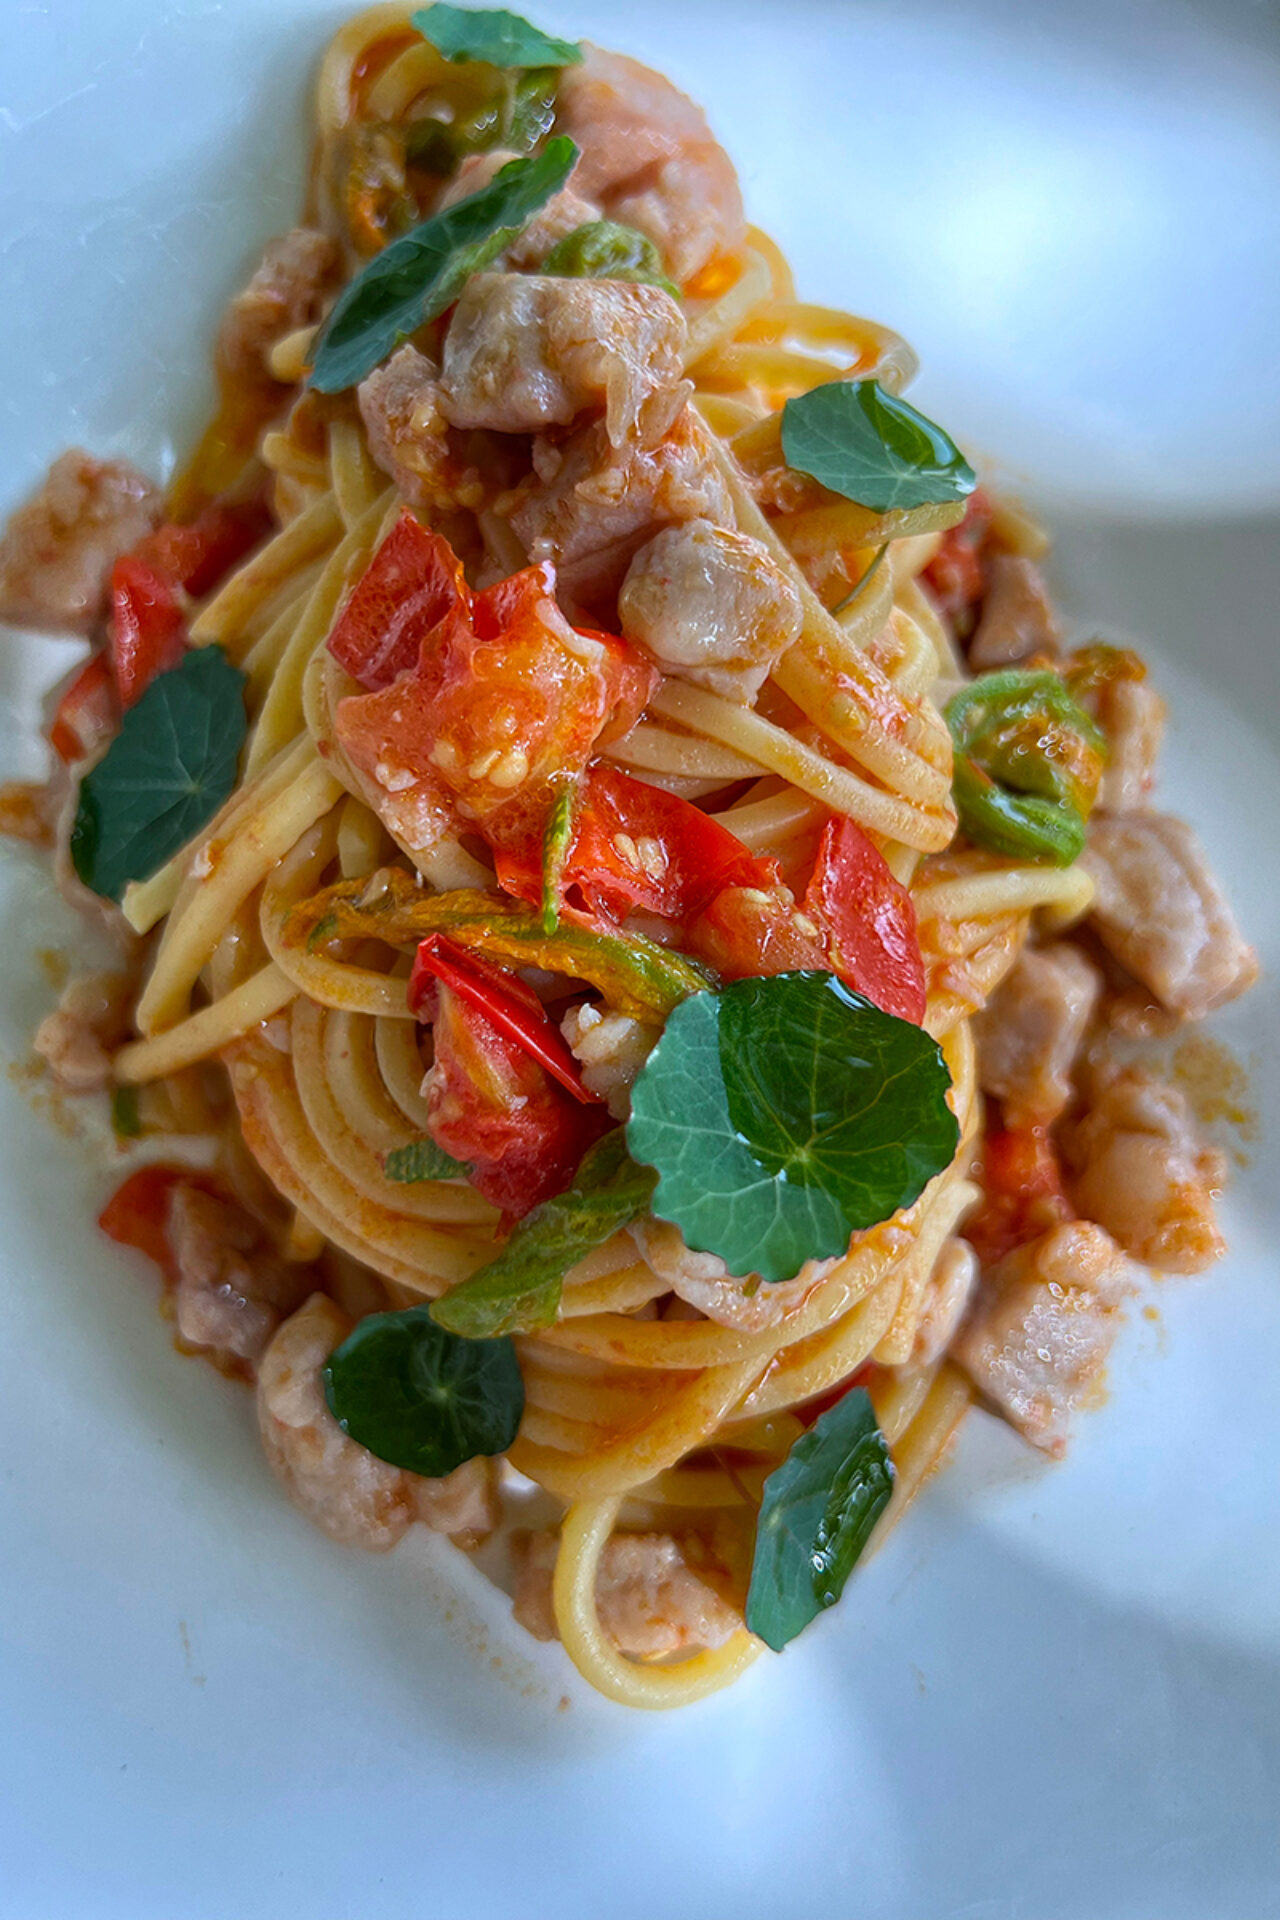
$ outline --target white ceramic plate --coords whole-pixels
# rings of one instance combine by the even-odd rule
[[[1059,583],[1073,614],[1146,640],[1174,705],[1164,793],[1200,823],[1269,973],[1216,1027],[1252,1068],[1263,1133],[1225,1208],[1234,1252],[1208,1279],[1165,1285],[1116,1358],[1113,1393],[1062,1467],[1048,1467],[982,1415],[970,1420],[958,1457],[831,1616],[737,1688],[677,1718],[632,1716],[585,1693],[558,1652],[518,1638],[502,1603],[457,1555],[426,1539],[381,1562],[336,1550],[285,1505],[260,1459],[244,1393],[172,1353],[148,1283],[90,1225],[109,1178],[4,1081],[0,1507],[0,1913],[8,1920],[273,1920],[284,1915],[756,1920],[855,1914],[898,1920],[1255,1920],[1276,1913],[1280,1714],[1277,1187],[1266,1127],[1277,1111],[1280,761],[1274,740],[1280,555],[1280,36],[1273,11],[1245,4],[967,5],[656,2],[634,17],[599,0],[540,16],[650,57],[702,96],[742,165],[753,211],[792,251],[803,288],[901,325],[922,351],[921,402],[973,445],[996,448],[1060,507]],[[6,503],[73,439],[159,463],[189,437],[208,400],[207,352],[219,304],[298,202],[307,73],[340,12],[327,0],[87,0],[46,11],[3,0],[1,369]],[[15,1059],[51,994],[37,951],[78,937],[34,863],[4,857],[0,1045]],[[62,671],[63,649],[2,652],[6,772],[24,765],[21,731],[33,687]]]

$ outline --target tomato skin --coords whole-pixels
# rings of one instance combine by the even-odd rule
[[[916,931],[916,915],[908,890],[896,880],[880,852],[856,824],[847,818],[833,818],[826,823],[804,903],[809,914],[829,931],[834,965],[844,981],[886,1012],[920,1026],[926,1011],[925,971]]]
[[[109,640],[116,683],[122,705],[126,710],[136,703],[156,675],[177,665],[186,651],[185,612],[172,583],[136,552],[117,561],[111,573]]]
[[[598,760],[589,766],[583,780],[572,839],[562,874],[562,891],[573,890],[587,912],[620,920],[635,911],[649,912],[683,925],[695,917],[726,887],[770,888],[775,881],[776,863],[759,861],[729,831],[691,803]],[[513,854],[500,854],[497,863],[499,884],[514,896],[537,904],[541,887],[541,868]]]
[[[176,1277],[167,1224],[169,1200],[175,1186],[190,1186],[216,1195],[220,1192],[217,1182],[186,1165],[154,1163],[139,1168],[127,1178],[106,1203],[97,1220],[101,1230],[119,1244],[134,1247],[153,1261],[171,1282]]]
[[[959,524],[945,533],[937,550],[921,576],[930,589],[939,609],[952,621],[961,637],[966,637],[972,628],[984,588],[981,550],[989,530],[992,516],[991,500],[982,488],[977,488],[969,498],[964,517]]]
[[[411,1010],[419,1014],[434,996],[435,982],[447,985],[462,1000],[482,1014],[497,1031],[520,1048],[558,1082],[579,1104],[597,1104],[600,1098],[585,1087],[580,1066],[535,994],[516,974],[492,964],[438,934],[421,941],[409,980],[408,1000]]]
[[[533,859],[558,788],[585,768],[597,739],[611,727],[632,724],[637,702],[647,699],[654,673],[619,639],[573,630],[556,605],[554,569],[547,564],[522,570],[441,619],[422,643],[413,669],[369,694],[353,696],[339,703],[335,731],[348,758],[385,794],[379,808],[388,825],[411,839],[411,830],[428,832],[453,815],[479,829],[493,849],[515,850]]]
[[[964,1223],[961,1232],[972,1244],[983,1267],[990,1267],[1021,1245],[1074,1216],[1065,1193],[1062,1168],[1048,1127],[1040,1126],[1013,1129],[1004,1127],[992,1102],[977,1176],[984,1192],[978,1211]]]
[[[157,675],[179,664],[186,649],[186,596],[201,597],[260,539],[270,521],[262,502],[236,503],[213,502],[188,524],[165,524],[116,562],[110,577],[109,650],[122,708],[132,707]]]
[[[519,1044],[510,1039],[448,985],[437,984],[438,1010],[433,1024],[434,1062],[428,1090],[428,1131],[439,1146],[471,1166],[471,1184],[506,1215],[516,1218],[569,1187],[583,1155],[610,1123],[603,1107],[581,1105],[560,1089]]]
[[[386,688],[402,673],[417,667],[424,645],[443,624],[468,620],[473,605],[461,564],[446,540],[425,529],[406,507],[352,590],[328,641],[332,656],[370,693]]]
[[[118,702],[114,680],[107,653],[100,651],[90,656],[59,698],[49,733],[50,744],[64,763],[71,764],[87,756],[113,731],[118,721]]]

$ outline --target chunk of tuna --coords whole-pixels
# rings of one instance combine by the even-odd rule
[[[777,1325],[789,1312],[799,1306],[837,1263],[836,1259],[809,1260],[791,1281],[764,1284],[758,1276],[733,1274],[719,1255],[689,1249],[677,1225],[644,1215],[628,1229],[641,1252],[654,1271],[682,1301],[707,1318],[740,1332],[756,1332]]]
[[[1255,979],[1258,965],[1252,949],[1244,942],[1229,905],[1194,832],[1173,815],[1141,810],[1117,814],[1094,814],[1082,863],[1097,884],[1091,920],[1106,948],[1171,1011],[1194,1019],[1242,993]]]
[[[658,1039],[660,1030],[622,1014],[585,1004],[566,1013],[560,1027],[572,1051],[583,1067],[583,1081],[589,1090],[605,1100],[612,1117],[625,1121],[630,1114],[630,1088]]]
[[[1215,1202],[1226,1176],[1224,1157],[1199,1138],[1188,1103],[1180,1091],[1137,1066],[1092,1075],[1088,1111],[1065,1133],[1064,1146],[1075,1175],[1074,1196],[1079,1209],[1100,1223],[1129,1255],[1164,1272],[1199,1273],[1221,1256],[1225,1246],[1216,1220]]]
[[[440,409],[438,370],[414,347],[407,343],[357,386],[357,400],[373,461],[395,484],[402,497],[413,506],[428,507],[448,497],[452,490],[451,461],[447,437],[448,423]]]
[[[743,704],[750,704],[775,664],[799,634],[802,616],[798,591],[758,541],[699,518],[661,532],[637,553],[629,568],[619,599],[619,615],[624,633],[646,649],[663,671]]]
[[[1155,780],[1155,772],[1164,730],[1166,705],[1146,678],[1118,680],[1107,692],[1099,717],[1108,740],[1109,756],[1099,789],[1098,804],[1108,812],[1126,812],[1145,806]]]
[[[595,1598],[603,1628],[622,1653],[643,1660],[721,1646],[742,1623],[740,1614],[694,1569],[684,1545],[669,1533],[615,1533],[602,1551]],[[541,1641],[558,1638],[552,1602],[552,1584],[559,1540],[553,1532],[536,1532],[518,1543],[514,1613],[516,1620]]]
[[[746,238],[741,195],[734,167],[710,133],[703,111],[660,74],[627,57],[587,45],[583,63],[563,71],[557,102],[557,128],[575,139],[582,153],[574,177],[575,190],[599,203],[608,216],[645,232],[660,247],[672,277],[684,283],[718,254],[737,250]]]
[[[1102,1228],[1088,1220],[1064,1223],[1007,1255],[981,1281],[975,1313],[953,1344],[952,1354],[996,1408],[1032,1443],[1058,1456],[1064,1453],[1072,1416],[1094,1393],[1120,1322],[1120,1304],[1130,1289],[1124,1255]]]
[[[670,295],[658,288],[615,281],[488,273],[474,276],[461,294],[445,339],[439,405],[447,421],[455,427],[519,433],[570,425],[585,411],[603,409],[607,436],[614,447],[633,440],[647,445],[662,437],[690,391],[681,378],[681,355],[686,329],[682,314]]]
[[[34,1051],[46,1061],[56,1081],[66,1092],[79,1093],[105,1089],[112,1080],[111,1055],[128,1035],[131,981],[127,974],[99,971],[73,977],[64,989],[57,1008],[43,1019],[34,1035]]]
[[[173,1260],[177,1322],[180,1337],[194,1347],[256,1364],[282,1317],[298,1307],[311,1288],[313,1277],[306,1268],[282,1261],[273,1254],[257,1221],[243,1207],[180,1180],[171,1190],[165,1225]]]
[[[984,570],[985,588],[980,621],[968,650],[969,665],[982,671],[1014,664],[1034,653],[1053,651],[1060,633],[1043,577],[1034,562],[1023,557],[997,552],[987,561]]]
[[[602,422],[579,429],[566,440],[538,439],[534,445],[534,473],[503,506],[532,560],[553,560],[564,590],[586,606],[615,597],[635,552],[661,528],[700,518],[726,523],[732,520],[732,504],[716,463],[707,431],[693,408],[686,406],[656,447],[613,449]]]
[[[1101,990],[1101,976],[1078,948],[1063,940],[1040,948],[1025,948],[1014,967],[974,1022],[981,1087],[1001,1100],[1007,1125],[1017,1127],[1048,1124],[1059,1116],[1070,1098],[1072,1069]]]
[[[114,563],[156,527],[162,515],[160,492],[126,460],[100,460],[77,448],[56,459],[39,489],[12,516],[0,539],[0,622],[52,632],[87,635],[106,610],[109,575]]]
[[[341,261],[337,243],[318,229],[299,227],[269,241],[249,283],[228,305],[219,333],[216,352],[218,364],[228,372],[260,378],[268,374],[271,349],[288,334],[319,319],[326,294],[337,284]]]

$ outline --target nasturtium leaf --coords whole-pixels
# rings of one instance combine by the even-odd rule
[[[205,826],[232,791],[245,734],[244,676],[216,646],[190,650],[176,667],[158,675],[123,719],[121,729],[103,757],[82,779],[71,837],[71,857],[79,878],[96,893],[118,902],[130,881],[147,879]]]
[[[679,1227],[690,1249],[718,1254],[732,1273],[781,1282],[793,1278],[808,1261],[842,1254],[852,1235],[907,1207],[954,1156],[960,1131],[946,1100],[951,1078],[936,1043],[919,1028],[880,1010],[829,973],[813,971],[731,982],[717,993],[696,994],[675,1009],[633,1088],[628,1143],[633,1157],[659,1173],[651,1210]]]
[[[507,1243],[492,1262],[434,1303],[430,1311],[438,1324],[473,1339],[533,1330],[554,1323],[559,1306],[564,1274],[569,1268],[647,1209],[655,1180],[651,1169],[637,1166],[628,1155],[622,1128],[605,1136],[583,1159],[571,1189],[535,1208],[515,1227]]]
[[[488,185],[412,229],[379,252],[339,296],[315,344],[309,384],[322,393],[340,392],[359,382],[403,340],[454,302],[467,278],[488,265],[568,179],[579,151],[567,136],[555,136],[537,154],[508,161]]]
[[[524,1388],[517,1358],[510,1340],[464,1340],[437,1325],[426,1306],[368,1316],[330,1356],[323,1373],[329,1411],[349,1436],[385,1462],[428,1477],[443,1477],[472,1458],[503,1453],[514,1440],[524,1408]]]
[[[895,1471],[867,1392],[854,1387],[795,1442],[785,1461],[765,1480],[745,1612],[747,1628],[778,1652],[822,1611],[836,1603],[892,1492]]]
[[[387,1153],[383,1162],[383,1171],[389,1181],[406,1184],[428,1181],[466,1178],[470,1170],[467,1164],[456,1159],[428,1136]]]
[[[451,62],[480,61],[502,69],[560,67],[582,63],[581,45],[547,35],[520,16],[505,9],[463,8],[440,1],[413,13],[412,26]]]
[[[788,465],[848,499],[879,512],[960,501],[974,490],[977,477],[947,434],[908,403],[882,389],[875,380],[829,382],[785,403],[781,431],[783,453]]]

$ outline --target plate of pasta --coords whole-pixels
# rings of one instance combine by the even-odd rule
[[[1193,12],[1154,52],[1126,12],[1047,28],[1055,60],[995,5],[968,23],[806,5],[789,24],[723,7],[627,20],[388,1],[345,18],[300,0],[192,14],[132,0],[91,14],[75,52],[30,41],[6,125],[21,193],[10,225],[14,447],[3,481],[5,991],[11,1317],[2,1378],[26,1457],[6,1483],[10,1881],[0,1914],[503,1913],[781,1915],[812,1906],[815,1875],[840,1911],[1102,1917],[1274,1911],[1272,1808],[1280,1771],[1273,1185],[1266,1180],[1280,911],[1275,854],[1276,377],[1251,368],[1280,272],[1273,31]],[[1225,301],[1207,407],[1171,312],[1193,232]],[[970,152],[937,185],[938,134],[912,147],[911,74]],[[876,78],[858,131],[813,79],[833,58]],[[1210,138],[1181,116],[1190,74],[1212,76]],[[1098,216],[1088,143],[1109,155],[1110,214]],[[1133,146],[1101,76],[1127,75]]]

